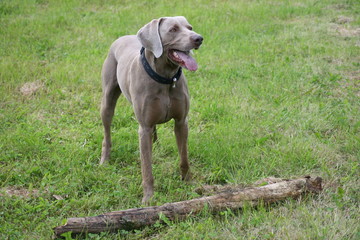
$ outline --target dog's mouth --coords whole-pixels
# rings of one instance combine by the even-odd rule
[[[174,62],[178,64],[183,67],[184,67],[190,71],[195,71],[199,68],[198,67],[196,60],[191,56],[191,52],[189,51],[182,51],[178,50],[172,49],[168,51],[168,57]]]

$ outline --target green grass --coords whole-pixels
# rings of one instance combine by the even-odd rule
[[[184,15],[205,40],[200,50],[194,53],[200,67],[196,73],[185,72],[188,79],[191,98],[189,146],[189,155],[195,179],[190,185],[180,181],[177,152],[171,122],[158,127],[159,141],[154,147],[155,205],[198,197],[192,190],[201,184],[233,183],[248,184],[267,176],[290,178],[307,175],[320,176],[324,179],[324,190],[320,195],[304,198],[299,201],[289,200],[271,207],[244,210],[237,212],[226,211],[215,215],[206,212],[182,222],[174,222],[164,226],[155,226],[132,232],[89,234],[86,239],[337,239],[360,239],[359,215],[360,83],[360,32],[360,4],[357,0],[251,1],[212,1],[208,0],[192,1],[101,1],[1,0],[0,5],[0,122],[0,239],[51,239],[53,227],[60,225],[69,217],[97,215],[108,211],[139,207],[142,193],[137,131],[138,126],[129,103],[123,97],[119,99],[113,124],[113,149],[110,163],[104,166],[98,165],[101,150],[102,128],[99,112],[101,93],[100,70],[110,45],[119,36],[134,33],[153,18],[164,16]],[[40,86],[39,90],[28,96],[21,93],[23,85],[33,81]],[[33,194],[6,194],[11,189],[34,192]],[[52,195],[61,195],[64,200],[56,200]],[[340,17],[347,17],[351,20],[343,23]]]

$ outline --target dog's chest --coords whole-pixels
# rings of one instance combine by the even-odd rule
[[[156,124],[166,122],[172,119],[180,119],[184,118],[187,114],[188,108],[188,94],[181,89],[172,89],[160,89],[154,94],[149,95],[146,100],[147,104],[145,104],[147,109],[146,112],[151,112],[152,118]]]
[[[166,122],[173,118],[177,119],[178,118],[182,118],[182,116],[186,114],[185,111],[186,97],[185,95],[180,93],[173,89],[171,89],[168,93],[163,95],[163,110],[165,113],[164,121]]]

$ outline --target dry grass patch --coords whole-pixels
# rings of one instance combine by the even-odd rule
[[[28,82],[23,85],[20,89],[21,94],[24,96],[31,96],[38,92],[39,91],[44,88],[44,83],[38,80],[39,81],[32,82]]]
[[[31,189],[31,190],[23,188],[17,187],[8,187],[0,190],[0,195],[1,197],[6,196],[11,197],[15,196],[16,197],[21,197],[26,198],[37,197],[40,195],[40,191],[36,189]]]

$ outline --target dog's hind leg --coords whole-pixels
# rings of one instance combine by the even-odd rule
[[[115,108],[117,100],[121,93],[121,91],[117,81],[116,73],[117,69],[117,63],[115,57],[110,53],[104,63],[102,70],[102,81],[103,93],[101,107],[101,116],[104,128],[104,138],[102,144],[102,152],[101,157],[100,164],[102,164],[110,158],[111,144],[111,131],[110,131],[112,119],[114,115]]]
[[[155,143],[158,139],[156,127],[156,126],[155,124],[154,129],[152,134],[153,138],[153,143]]]

